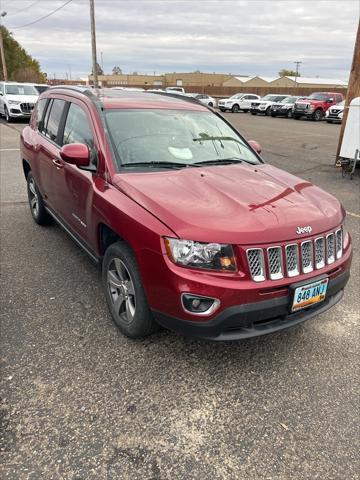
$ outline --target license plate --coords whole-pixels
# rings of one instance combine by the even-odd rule
[[[295,289],[293,302],[292,309],[293,312],[310,306],[317,303],[321,302],[325,299],[328,283],[328,278],[323,279],[306,285],[300,286]]]

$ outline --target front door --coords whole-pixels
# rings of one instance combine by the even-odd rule
[[[87,171],[69,163],[63,162],[62,168],[57,171],[55,190],[55,198],[56,210],[71,229],[86,242],[89,242],[88,223],[89,218],[91,215],[91,202],[90,197],[93,193],[93,178],[96,174],[96,171]],[[62,139],[60,141],[61,145],[76,143],[86,144],[90,152],[91,164],[96,166],[97,157],[96,153],[94,132],[91,126],[90,117],[88,113],[86,105],[79,101],[79,103],[72,102],[68,105],[68,109],[64,123]]]

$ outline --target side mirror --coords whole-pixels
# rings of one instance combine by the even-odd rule
[[[61,158],[67,163],[81,167],[89,167],[90,159],[90,154],[89,149],[87,145],[78,143],[72,144],[67,144],[62,147],[59,153]]]
[[[249,144],[256,153],[260,154],[262,150],[262,148],[260,144],[257,141],[251,140],[248,141]]]

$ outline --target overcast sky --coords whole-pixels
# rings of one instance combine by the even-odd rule
[[[95,0],[98,58],[100,64],[102,51],[104,72],[110,73],[114,65],[119,65],[125,73],[162,73],[176,71],[200,71],[252,75],[276,76],[281,68],[294,68],[294,60],[303,61],[300,70],[303,76],[317,76],[348,80],[359,14],[359,0],[287,0],[277,1],[237,0]],[[31,26],[15,28],[37,20],[64,4],[66,0],[1,0],[1,10],[8,11],[3,23],[13,32],[15,39],[34,57],[40,62],[43,71],[47,72],[49,77],[63,77],[71,71],[72,78],[86,76],[91,70],[89,0],[73,0],[61,10]]]

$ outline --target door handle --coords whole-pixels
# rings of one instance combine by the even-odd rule
[[[60,162],[61,161],[57,159],[53,159],[52,161],[54,165],[55,165],[57,169],[63,168],[64,165]]]

